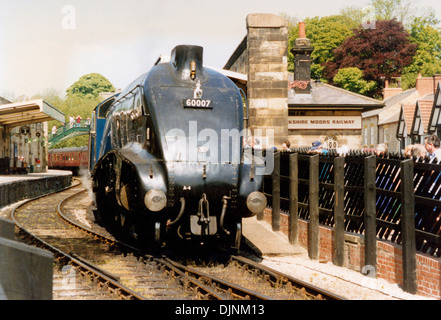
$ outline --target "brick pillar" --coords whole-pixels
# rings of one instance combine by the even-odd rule
[[[249,14],[247,18],[248,81],[247,87],[249,106],[249,128],[256,137],[258,136],[256,129],[261,129],[264,136],[267,129],[274,129],[274,144],[280,147],[282,143],[288,136],[288,108],[287,104],[288,94],[288,63],[287,59],[288,39],[288,24],[287,20],[279,16],[271,14]],[[267,147],[271,147],[271,145],[267,145],[264,138],[262,144]]]

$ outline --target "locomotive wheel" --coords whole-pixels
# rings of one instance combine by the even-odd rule
[[[96,194],[95,193],[96,199],[96,204],[100,218],[104,221],[109,222],[111,222],[114,217],[113,211],[115,210],[116,201],[112,195],[113,194],[106,194],[106,193],[103,187],[98,184],[98,186]]]

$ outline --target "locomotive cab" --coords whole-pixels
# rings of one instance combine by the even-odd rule
[[[180,239],[196,238],[204,242],[209,238],[226,240],[233,247],[239,247],[241,232],[241,219],[263,211],[266,205],[266,198],[260,191],[263,177],[255,172],[257,168],[253,161],[249,163],[243,162],[242,140],[243,136],[243,112],[242,99],[238,89],[232,81],[216,71],[203,67],[203,48],[198,46],[178,46],[172,50],[170,62],[157,64],[147,73],[138,78],[118,96],[107,113],[98,160],[92,173],[94,190],[96,194],[98,208],[128,232],[138,238],[141,234],[157,245],[161,245],[165,239],[175,238]]]

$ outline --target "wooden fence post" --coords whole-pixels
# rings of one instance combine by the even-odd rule
[[[377,264],[376,253],[376,156],[373,155],[368,157],[364,158],[364,203],[365,209],[364,214],[365,236],[365,266],[372,266],[375,274],[369,274],[370,277],[376,277]]]
[[[297,244],[298,240],[298,153],[290,154],[289,163],[290,173],[289,177],[290,177],[289,209],[288,234],[289,243],[293,244]]]
[[[414,190],[414,185],[413,181],[414,173],[414,163],[412,159],[408,159],[400,162],[401,188],[401,225],[403,253],[403,290],[413,294],[417,293],[416,255],[415,230],[415,223]]]
[[[274,155],[274,167],[272,177],[272,231],[279,231],[280,229],[280,172],[280,152],[276,152]]]
[[[310,259],[319,259],[319,155],[317,154],[309,157],[309,212],[310,218],[308,230],[308,254]]]
[[[345,217],[344,206],[344,171],[345,157],[338,157],[334,159],[334,190],[335,194],[334,199],[334,233],[333,237],[334,249],[334,254],[333,263],[338,266],[344,266],[344,250],[345,236],[344,221]]]

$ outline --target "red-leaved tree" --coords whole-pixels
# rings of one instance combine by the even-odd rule
[[[377,82],[379,88],[383,87],[383,82],[392,78],[401,76],[402,69],[412,63],[412,59],[416,52],[417,45],[411,43],[409,34],[405,30],[400,22],[393,20],[377,21],[374,29],[365,29],[360,27],[354,31],[354,36],[348,38],[337,48],[333,51],[334,55],[334,59],[325,64],[325,76],[328,81],[332,82],[333,78],[341,68],[356,67],[363,71],[365,80],[372,80]]]

